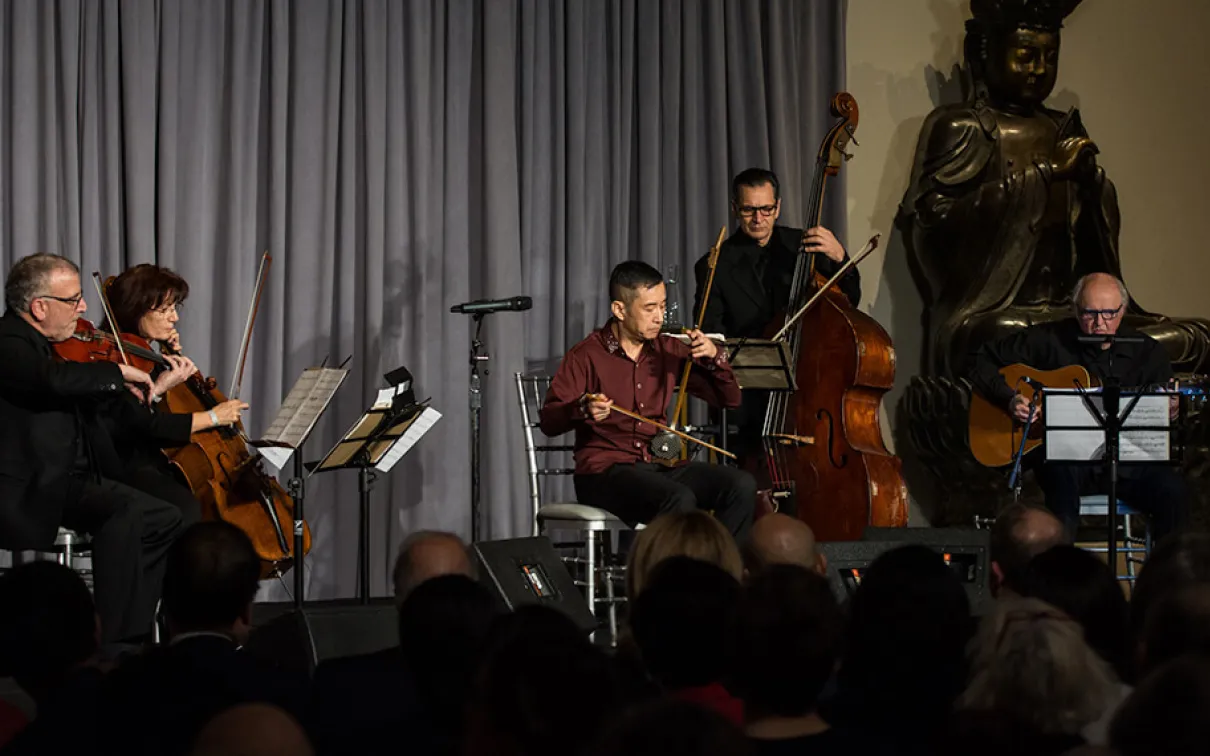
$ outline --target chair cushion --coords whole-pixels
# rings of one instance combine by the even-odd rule
[[[622,523],[621,519],[606,510],[572,502],[548,504],[540,507],[537,516],[539,520],[560,520],[594,522]]]
[[[1108,495],[1087,495],[1080,497],[1080,514],[1086,516],[1108,516]],[[1117,511],[1119,515],[1137,515],[1142,513],[1118,499]]]

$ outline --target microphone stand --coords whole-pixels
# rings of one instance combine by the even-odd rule
[[[474,544],[480,540],[481,528],[481,517],[480,513],[481,501],[481,431],[482,389],[479,364],[483,363],[483,374],[488,375],[487,364],[490,358],[481,339],[481,334],[485,312],[473,314],[476,325],[471,347],[470,364],[469,399],[471,444],[471,540]]]
[[[1009,481],[1009,488],[1013,491],[1014,503],[1019,502],[1022,490],[1021,477],[1021,464],[1029,435],[1036,413],[1034,409],[1041,391],[1041,387],[1031,384],[1034,390],[1030,402],[1030,412],[1026,421],[1019,446],[1014,458],[1014,465]]]

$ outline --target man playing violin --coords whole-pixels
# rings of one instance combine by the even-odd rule
[[[193,361],[181,354],[179,335],[176,329],[180,309],[189,293],[188,282],[169,269],[149,264],[139,264],[127,270],[112,280],[106,287],[106,298],[117,327],[107,321],[102,325],[102,330],[130,335],[147,344],[160,343],[163,363],[151,371],[157,382],[157,394],[150,411],[133,396],[121,397],[103,411],[119,454],[127,463],[126,481],[177,505],[191,522],[201,518],[200,505],[174,471],[162,449],[187,445],[193,433],[236,424],[248,405],[239,400],[230,400],[219,404],[209,411],[180,414],[164,411],[159,398],[188,379],[197,371]],[[140,411],[145,415],[149,427],[139,428],[126,421],[131,413]]]
[[[97,411],[101,405],[130,391],[149,398],[161,388],[144,370],[112,362],[68,362],[57,358],[54,346],[71,339],[86,308],[77,267],[69,259],[41,253],[18,260],[5,281],[6,312],[0,319],[0,549],[46,549],[54,542],[59,526],[91,534],[95,598],[106,642],[143,637],[150,632],[168,547],[186,524],[181,512],[173,505],[121,481],[124,466]]]
[[[615,405],[662,423],[685,360],[693,360],[687,391],[714,405],[736,407],[741,395],[725,353],[699,331],[688,331],[689,345],[660,333],[667,293],[660,272],[644,262],[630,261],[619,264],[610,277],[611,317],[606,324],[571,349],[556,372],[540,412],[540,428],[549,437],[574,431],[575,487],[579,502],[609,511],[632,525],[668,512],[710,509],[741,543],[752,528],[756,483],[750,474],[727,466],[693,462],[664,465],[655,461],[650,445],[658,430],[653,426],[610,410]]]
[[[800,252],[816,253],[816,271],[830,278],[848,258],[844,248],[829,229],[816,227],[805,230],[777,225],[781,209],[780,183],[774,172],[752,167],[736,175],[732,181],[731,210],[740,225],[721,247],[712,288],[701,327],[706,332],[722,333],[731,338],[761,338],[777,313],[788,308],[795,268]],[[762,428],[769,391],[743,391],[743,404],[734,420],[738,427],[736,450],[741,458],[760,453]],[[695,264],[696,291],[694,312],[699,312],[709,274],[708,254]],[[855,307],[860,300],[860,278],[855,266],[837,284]]]
[[[1124,389],[1163,387],[1175,377],[1165,349],[1154,338],[1120,325],[1130,300],[1124,283],[1108,273],[1092,273],[1080,278],[1072,294],[1074,318],[1037,323],[1000,340],[984,344],[974,353],[970,378],[975,390],[995,405],[1001,406],[1021,424],[1033,414],[1034,422],[1042,422],[1041,409],[1030,396],[1007,384],[999,369],[1019,362],[1039,370],[1053,370],[1076,364],[1083,366],[1094,380],[1100,381],[1113,374]],[[1120,466],[1117,493],[1120,500],[1152,517],[1152,534],[1157,540],[1184,524],[1189,492],[1181,475],[1172,467],[1161,465]],[[1044,493],[1047,506],[1060,518],[1073,536],[1078,523],[1080,495],[1107,494],[1109,485],[1100,466],[1056,463],[1037,464],[1045,457],[1034,454],[1035,476]],[[1087,343],[1079,340],[1082,335],[1122,336],[1141,337],[1142,343],[1119,342]],[[1178,408],[1173,396],[1173,413]]]

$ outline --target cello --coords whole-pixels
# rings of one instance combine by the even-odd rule
[[[261,579],[280,576],[293,565],[293,540],[294,502],[279,482],[265,471],[261,459],[250,454],[242,422],[232,426],[220,426],[193,433],[187,445],[164,450],[173,468],[201,505],[203,520],[223,520],[236,526],[248,535],[261,561]],[[167,411],[179,414],[207,412],[227,400],[214,378],[197,371],[184,382],[167,391],[163,397]],[[231,394],[237,399],[250,339],[271,258],[266,252],[262,260],[243,337]],[[310,526],[303,522],[303,552],[309,553],[311,546]],[[98,286],[109,323],[115,323],[105,292]],[[122,334],[124,342],[132,337],[128,334]],[[172,353],[167,345],[161,344],[162,349]]]
[[[899,459],[886,449],[880,426],[880,399],[894,385],[895,353],[888,333],[871,317],[855,308],[838,288],[826,281],[815,268],[815,254],[800,253],[795,266],[788,309],[774,317],[768,331],[785,329],[798,390],[793,392],[775,392],[770,398],[762,431],[766,469],[773,499],[793,497],[797,516],[811,527],[820,541],[859,540],[866,526],[905,527],[907,523],[907,493]],[[807,214],[807,227],[819,226],[827,179],[838,174],[842,162],[852,157],[844,151],[858,126],[859,112],[855,98],[842,91],[832,98],[831,113],[839,119],[829,130],[819,149]],[[794,312],[798,322],[791,324],[789,314]]]

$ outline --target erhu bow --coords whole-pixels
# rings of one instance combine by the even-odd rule
[[[680,439],[686,435],[673,430],[681,421],[682,415],[687,399],[687,385],[691,372],[693,361],[691,356],[685,361],[677,393],[677,401],[668,426],[653,438],[650,443],[651,452],[659,459],[674,459],[682,455],[683,448]],[[696,323],[695,330],[700,330],[703,324],[722,244],[726,237],[727,226],[721,228],[715,243],[711,248],[707,261],[709,271]],[[736,457],[714,447],[709,447],[734,458]]]

